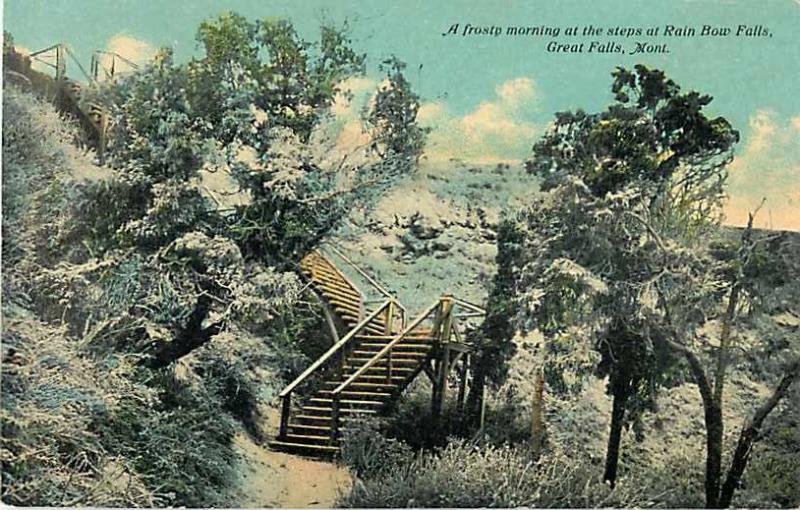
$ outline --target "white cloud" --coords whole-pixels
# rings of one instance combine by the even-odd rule
[[[800,115],[785,120],[769,110],[758,110],[749,120],[750,134],[741,152],[730,165],[729,192],[730,197],[725,207],[726,223],[738,225],[746,224],[749,212],[754,211],[764,197],[768,199],[754,221],[756,226],[779,229],[800,230]]]
[[[149,62],[157,53],[157,48],[148,42],[119,32],[108,40],[106,47],[106,51],[110,53],[115,53],[139,66],[142,66]],[[133,67],[123,60],[118,58],[113,62],[115,74],[133,71]],[[113,55],[105,54],[100,57],[100,63],[103,68],[110,72],[112,64]]]
[[[533,79],[522,77],[507,81],[496,88],[497,95],[505,102],[511,104],[517,104],[521,102],[532,100],[535,96],[535,85]]]
[[[437,102],[431,102],[429,103],[425,103],[421,105],[417,113],[417,119],[419,123],[428,124],[441,120],[446,114],[446,107],[444,104]]]
[[[369,134],[365,131],[361,117],[363,109],[373,101],[380,84],[374,80],[364,77],[350,77],[339,84],[340,93],[336,95],[330,109],[331,118],[317,127],[314,138],[318,146],[325,148],[324,153],[318,156],[324,166],[338,165],[345,157],[351,165],[356,165],[368,162],[371,157],[366,150],[370,140]]]
[[[430,161],[445,161],[455,158],[470,162],[491,164],[501,162],[515,163],[528,156],[534,139],[540,128],[527,120],[536,104],[538,97],[536,85],[531,78],[519,77],[499,84],[495,89],[495,95],[491,100],[482,102],[464,116],[454,116],[444,102],[430,102],[421,104],[417,118],[420,124],[432,128],[425,151],[426,158]],[[332,119],[320,129],[334,142],[330,157],[336,159],[347,153],[358,159],[363,159],[362,151],[369,144],[369,135],[364,130],[360,113],[374,101],[377,89],[387,83],[356,76],[345,81],[339,86],[344,93],[338,95],[331,107]]]
[[[418,116],[420,123],[432,128],[426,149],[426,156],[431,161],[444,161],[454,158],[476,163],[518,162],[528,156],[534,138],[539,131],[539,126],[527,120],[538,99],[535,82],[531,78],[519,77],[498,85],[495,90],[495,97],[490,101],[481,102],[474,110],[461,117],[451,115],[445,104],[438,102],[425,103],[421,106]]]

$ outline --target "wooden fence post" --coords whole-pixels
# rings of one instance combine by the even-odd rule
[[[444,346],[441,351],[441,358],[437,364],[436,378],[436,382],[434,386],[434,392],[432,406],[432,413],[434,422],[438,422],[443,407],[446,394],[447,382],[447,374],[449,370],[450,354],[450,347]]]
[[[339,426],[340,404],[340,398],[339,394],[335,394],[333,397],[331,417],[331,423],[330,444],[333,445],[337,441],[339,433]]]
[[[282,406],[280,426],[279,432],[279,436],[283,438],[286,436],[287,432],[291,409],[291,392],[282,398]]]
[[[394,298],[392,298],[389,303],[386,310],[385,325],[385,334],[388,336],[392,335],[393,327],[393,320],[396,306],[395,303]]]
[[[459,386],[457,400],[457,410],[460,415],[463,411],[465,402],[466,392],[467,372],[468,368],[468,361],[469,355],[465,353],[462,357],[460,369],[459,374]]]

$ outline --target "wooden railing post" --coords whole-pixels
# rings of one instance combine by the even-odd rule
[[[339,432],[340,399],[340,395],[334,393],[332,401],[331,421],[330,436],[330,444],[333,445],[338,438]]]
[[[391,298],[389,305],[386,310],[385,323],[385,334],[388,336],[392,334],[393,326],[393,320],[396,308],[396,304],[394,298]]]
[[[387,354],[387,378],[386,382],[390,385],[392,381],[393,362],[392,361],[392,349],[389,349],[388,353]]]
[[[447,384],[447,376],[450,366],[450,348],[447,346],[441,346],[440,353],[441,358],[437,364],[437,369],[435,375],[436,382],[433,389],[432,408],[433,423],[437,423],[443,407],[445,399]]]
[[[441,320],[439,332],[439,343],[446,343],[449,341],[453,324],[453,315],[454,303],[452,295],[446,294],[441,297]]]
[[[282,407],[279,434],[280,437],[285,437],[287,433],[288,425],[291,409],[291,391],[289,393],[282,397]]]
[[[466,392],[467,375],[469,354],[462,356],[461,365],[459,375],[460,376],[458,393],[457,400],[457,410],[459,414],[463,412],[465,402]]]

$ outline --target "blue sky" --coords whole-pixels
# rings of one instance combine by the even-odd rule
[[[350,21],[356,46],[370,56],[370,79],[378,79],[376,63],[393,52],[409,64],[409,76],[424,98],[423,118],[432,128],[430,157],[515,161],[525,157],[555,111],[581,107],[588,110],[600,109],[611,100],[609,72],[616,66],[641,63],[662,69],[685,88],[699,90],[715,96],[710,113],[727,117],[744,135],[731,171],[729,221],[739,224],[762,196],[769,196],[762,225],[772,217],[772,227],[800,229],[800,98],[797,82],[800,77],[800,0],[774,0],[576,1],[430,1],[408,0],[401,2],[375,1],[173,0],[5,0],[4,24],[20,45],[33,51],[59,41],[68,42],[87,65],[92,49],[112,48],[137,59],[162,44],[172,46],[180,60],[197,53],[194,33],[200,21],[231,9],[251,18],[289,17],[306,38],[314,39],[320,21]],[[617,42],[630,50],[638,40],[668,44],[670,54],[554,54],[544,50],[551,37],[441,36],[454,24],[531,26],[550,25],[562,28],[559,42],[589,43],[594,40]],[[590,25],[604,28],[684,26],[765,27],[772,37],[732,37],[678,38],[564,37],[564,27]]]

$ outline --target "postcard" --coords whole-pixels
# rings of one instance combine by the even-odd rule
[[[3,4],[1,500],[14,507],[428,508],[524,507],[797,508],[800,504],[800,315],[800,0],[439,1],[289,0],[5,0]]]

